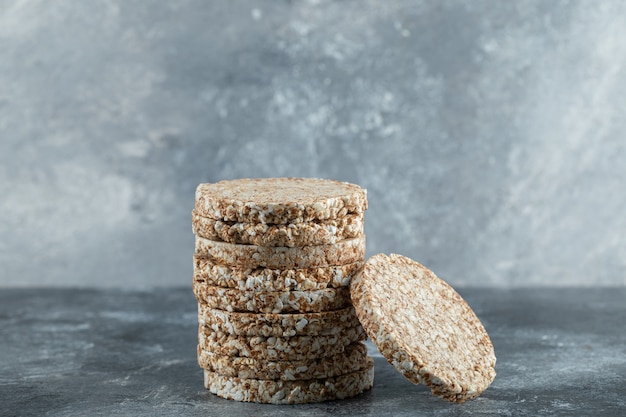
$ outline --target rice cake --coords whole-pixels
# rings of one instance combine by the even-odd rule
[[[290,381],[253,379],[224,376],[204,369],[204,385],[206,389],[220,397],[239,401],[278,404],[301,404],[348,398],[355,396],[372,387],[374,379],[374,361],[368,357],[366,369],[331,378]]]
[[[268,291],[299,291],[329,288],[338,288],[348,286],[351,279],[357,271],[362,268],[364,261],[360,261],[347,264],[323,267],[316,267],[296,269],[276,269],[260,267],[252,268],[219,264],[201,255],[194,255],[194,280],[212,285],[243,290]]]
[[[287,224],[341,218],[351,213],[362,214],[367,208],[366,190],[354,184],[330,180],[307,178],[258,178],[256,179],[241,179],[199,184],[195,194],[195,210],[199,215],[219,220],[250,223]]]
[[[364,260],[366,243],[364,235],[360,237],[346,240],[330,245],[309,246],[293,248],[287,247],[266,247],[255,245],[242,245],[209,240],[199,236],[195,236],[195,250],[197,255],[206,257],[217,263],[233,266],[253,268],[260,267],[275,269],[294,269],[316,267],[322,267],[348,264]]]
[[[414,383],[422,383],[429,387],[434,394],[447,400],[459,402],[478,396],[488,387],[495,377],[495,354],[490,338],[476,315],[456,291],[424,266],[404,256],[378,254],[369,259],[362,270],[353,279],[350,286],[352,299],[360,322],[383,356],[408,379]]]
[[[314,360],[322,356],[336,355],[343,352],[347,346],[355,342],[366,340],[367,336],[360,324],[354,327],[342,328],[338,333],[327,335],[318,335],[310,336],[306,335],[289,337],[239,336],[214,330],[206,326],[199,326],[198,335],[199,348],[224,356],[235,356],[252,358],[262,360],[281,361]]]
[[[340,333],[343,329],[359,325],[358,319],[352,306],[339,310],[315,313],[288,313],[282,314],[229,312],[210,308],[202,303],[198,303],[198,317],[199,325],[207,326],[216,331],[222,331],[233,335],[250,336],[266,336],[287,337],[299,335],[330,335]]]
[[[193,282],[193,290],[197,300],[211,308],[233,312],[275,313],[312,312],[330,311],[345,308],[351,305],[349,287],[335,288],[307,291],[294,291],[264,292],[226,288],[208,285],[201,282]]]
[[[363,370],[367,364],[367,347],[361,342],[356,342],[346,347],[343,352],[330,356],[319,357],[312,360],[274,361],[244,357],[238,357],[218,355],[208,350],[198,348],[198,363],[201,368],[226,376],[242,378],[265,379],[292,381],[334,377],[357,371]]]
[[[192,213],[192,229],[194,233],[204,238],[238,244],[249,244],[272,247],[279,246],[291,247],[312,246],[333,244],[343,240],[354,238],[363,234],[363,214],[348,214],[340,218],[327,220],[282,224],[254,223],[231,222],[200,216],[195,209]]]

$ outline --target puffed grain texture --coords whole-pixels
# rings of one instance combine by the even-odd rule
[[[259,178],[255,179],[241,179],[199,184],[195,194],[195,210],[201,216],[228,221],[254,223],[284,224],[341,218],[351,213],[363,213],[367,208],[367,199],[366,190],[354,184],[330,180],[307,178]]]
[[[360,273],[356,275],[351,283],[351,294],[360,322],[383,356],[408,379],[415,383],[422,383],[429,387],[434,394],[447,400],[460,402],[480,395],[494,379],[496,358],[490,338],[476,315],[456,291],[424,266],[404,256],[378,254],[369,259]]]
[[[308,291],[293,291],[263,292],[247,290],[240,290],[208,285],[202,282],[193,282],[193,290],[197,300],[211,308],[233,312],[276,313],[317,312],[337,310],[351,306],[349,287],[331,288]]]
[[[340,241],[357,237],[363,235],[363,214],[349,214],[341,218],[329,220],[282,224],[228,222],[201,216],[194,210],[192,214],[192,229],[195,234],[208,239],[238,244],[249,244],[272,247],[278,246],[293,247],[325,245],[336,243]]]
[[[372,387],[374,380],[374,364],[372,359],[368,357],[367,367],[363,370],[335,377],[318,379],[290,381],[251,379],[223,376],[216,373],[204,370],[204,385],[206,389],[220,397],[239,401],[278,404],[298,404],[318,402],[353,397]]]
[[[310,336],[306,335],[289,337],[239,336],[214,330],[206,326],[199,326],[198,337],[199,348],[224,356],[235,356],[274,361],[290,361],[313,360],[320,357],[339,354],[344,352],[345,348],[352,343],[364,340],[368,337],[360,324],[354,327],[342,328],[338,333],[327,335],[318,335]]]
[[[341,333],[343,329],[360,325],[353,306],[338,310],[316,313],[286,313],[282,314],[264,313],[252,313],[230,312],[210,308],[202,303],[198,303],[198,319],[199,325],[207,326],[215,331],[244,336],[266,336],[287,337],[299,335],[329,335]]]
[[[198,363],[201,368],[226,376],[245,378],[279,380],[291,381],[334,377],[362,370],[367,367],[367,348],[361,341],[347,346],[345,350],[338,354],[316,358],[312,360],[278,361],[272,361],[242,357],[222,356],[198,347]]]
[[[348,286],[352,277],[362,268],[364,261],[355,262],[343,265],[294,269],[276,269],[260,267],[252,268],[219,264],[201,255],[194,255],[194,280],[212,285],[243,290],[266,291],[301,291],[343,287]]]
[[[322,267],[348,264],[364,260],[366,243],[364,234],[362,237],[345,240],[334,244],[302,247],[267,247],[255,245],[242,245],[209,240],[199,236],[195,236],[195,250],[197,255],[207,257],[216,263],[234,266],[252,268],[262,267],[274,269],[294,269],[316,267]]]

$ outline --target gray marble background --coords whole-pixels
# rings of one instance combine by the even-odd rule
[[[50,285],[111,286],[190,285],[193,242],[189,217],[197,183],[242,177],[289,176],[324,177],[354,182],[368,189],[370,208],[365,219],[369,253],[397,252],[419,260],[454,285],[501,286],[552,285],[626,285],[626,3],[620,0],[590,1],[199,1],[195,0],[143,1],[0,0],[0,286]]]

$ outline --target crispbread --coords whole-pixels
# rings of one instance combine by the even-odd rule
[[[220,397],[240,401],[279,404],[300,404],[348,398],[359,394],[372,387],[374,378],[374,363],[372,359],[367,357],[367,366],[363,370],[331,378],[291,381],[252,379],[223,376],[210,371],[204,370],[204,385],[206,389]]]
[[[245,290],[240,290],[209,285],[205,283],[195,281],[193,285],[193,291],[198,301],[203,303],[211,308],[233,312],[278,313],[307,312],[318,312],[342,309],[351,305],[349,287],[331,288],[309,291],[294,291],[264,292]]]
[[[253,268],[262,267],[277,269],[292,269],[341,265],[362,261],[365,254],[365,235],[361,237],[346,240],[330,245],[307,246],[294,248],[286,247],[266,247],[254,245],[242,245],[209,240],[199,236],[195,237],[195,249],[197,255],[204,256],[218,263],[234,266]]]
[[[236,335],[249,336],[265,336],[288,337],[298,335],[330,335],[340,333],[343,329],[360,325],[352,306],[339,310],[316,313],[288,313],[284,314],[262,313],[252,313],[230,312],[210,308],[202,303],[198,303],[198,320],[200,325],[208,326],[214,330]]]
[[[194,233],[204,238],[238,244],[249,244],[272,247],[279,246],[292,247],[311,246],[333,244],[343,240],[357,237],[363,234],[363,214],[348,214],[340,218],[328,220],[280,224],[229,222],[201,216],[194,210],[192,214],[192,229]]]
[[[333,377],[362,370],[367,366],[367,347],[360,341],[347,346],[343,352],[330,356],[319,357],[313,360],[277,361],[271,361],[246,357],[238,357],[218,355],[210,351],[198,347],[198,363],[201,368],[226,376],[244,378],[282,380],[302,380]]]
[[[210,285],[220,286],[242,290],[269,291],[299,291],[341,287],[348,286],[351,278],[363,265],[363,261],[340,265],[324,267],[316,267],[297,269],[274,269],[261,267],[257,268],[251,268],[219,264],[201,255],[194,255],[194,280],[204,282]]]
[[[238,222],[284,224],[341,218],[350,213],[362,213],[367,207],[366,190],[354,184],[329,180],[306,178],[261,178],[257,179],[240,179],[201,184],[197,187],[195,195],[195,209],[199,215],[211,218]]]
[[[369,259],[362,270],[353,279],[350,286],[352,299],[360,322],[383,356],[408,379],[415,383],[425,383],[434,394],[450,401],[463,401],[480,395],[489,385],[495,377],[495,354],[489,337],[476,315],[456,291],[424,266],[403,256],[378,254]]]
[[[337,333],[329,335],[281,337],[247,336],[238,336],[214,330],[206,326],[199,326],[198,337],[199,347],[219,355],[245,357],[275,361],[314,360],[322,356],[336,355],[343,352],[347,346],[352,343],[365,340],[367,336],[360,324],[354,327],[344,328]]]

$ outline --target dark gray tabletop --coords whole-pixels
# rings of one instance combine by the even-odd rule
[[[473,308],[492,337],[498,359],[496,380],[483,396],[463,404],[450,404],[431,395],[427,388],[411,384],[399,374],[372,348],[376,366],[375,384],[372,390],[352,399],[300,406],[279,406],[233,402],[216,397],[203,389],[201,371],[196,362],[196,304],[190,288],[138,291],[49,289],[0,289],[0,416],[110,416],[114,415],[151,416],[193,415],[204,416],[300,416],[324,415],[343,416],[440,416],[521,415],[626,416],[626,288],[600,289],[527,289],[521,290],[467,289],[459,291]]]

